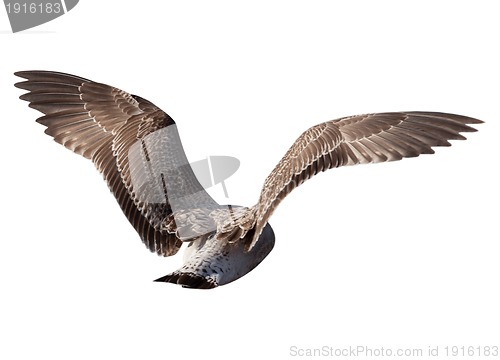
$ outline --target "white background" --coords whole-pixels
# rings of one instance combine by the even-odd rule
[[[83,0],[71,11],[57,20],[21,33],[11,34],[5,10],[0,10],[1,177],[2,201],[0,256],[0,359],[224,359],[293,358],[289,348],[369,346],[373,348],[440,347],[440,358],[444,358],[444,346],[500,345],[498,136],[500,129],[499,90],[500,79],[498,43],[500,24],[495,1],[348,1],[143,1],[138,2]],[[232,204],[250,205],[256,202],[264,179],[299,134],[317,123],[347,115],[381,111],[420,110],[450,112],[476,117],[487,122],[465,140],[426,156],[393,163],[342,168],[319,175],[296,190],[280,206],[271,220],[277,239],[275,249],[259,267],[239,281],[211,291],[190,290],[169,284],[151,282],[180,266],[182,255],[164,259],[148,252],[120,210],[92,163],[54,143],[34,120],[40,115],[17,97],[24,92],[15,88],[15,71],[34,69],[57,70],[108,83],[153,101],[175,119],[191,162],[212,155],[234,156],[241,160],[240,170],[226,182]],[[225,201],[221,186],[210,190],[219,201]]]

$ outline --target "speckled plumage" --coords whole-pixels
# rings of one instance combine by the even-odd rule
[[[148,248],[159,255],[168,256],[174,255],[185,241],[189,243],[184,256],[184,265],[176,271],[157,280],[174,283],[193,288],[211,288],[229,283],[248,273],[266,257],[274,246],[274,233],[268,222],[274,210],[287,194],[302,183],[321,171],[341,166],[391,161],[433,153],[432,146],[450,146],[449,140],[466,139],[459,133],[476,131],[467,124],[477,124],[483,121],[459,115],[431,112],[402,112],[367,114],[347,117],[318,124],[305,131],[295,142],[265,181],[259,200],[256,205],[250,207],[220,206],[206,193],[189,166],[173,119],[149,101],[116,88],[72,75],[47,71],[23,71],[15,74],[25,79],[15,85],[29,92],[20,97],[30,102],[30,106],[45,114],[37,120],[48,128],[44,131],[60,144],[92,161],[101,173],[126,216]]]

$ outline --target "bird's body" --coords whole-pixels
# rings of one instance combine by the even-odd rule
[[[170,274],[156,280],[157,281],[173,282],[187,287],[196,288],[211,288],[229,283],[241,277],[251,271],[270,253],[274,245],[275,237],[271,227],[268,223],[259,238],[259,240],[256,244],[250,251],[246,251],[244,241],[236,241],[234,242],[222,241],[216,237],[215,233],[190,242],[184,253],[184,263],[181,268]]]
[[[449,140],[466,139],[459,133],[476,131],[467,124],[478,124],[480,120],[460,115],[432,112],[399,112],[358,115],[325,122],[312,127],[301,135],[266,179],[258,202],[252,207],[223,206],[217,203],[205,191],[196,178],[185,156],[175,122],[164,112],[149,101],[110,86],[67,74],[43,71],[24,71],[15,74],[27,80],[15,85],[29,91],[20,98],[30,102],[30,106],[45,114],[36,121],[47,126],[46,133],[59,143],[94,162],[126,216],[148,248],[159,255],[166,256],[175,255],[184,241],[188,243],[182,268],[157,280],[174,283],[193,288],[211,288],[229,283],[250,272],[269,254],[274,244],[274,233],[268,221],[277,206],[293,189],[320,172],[341,166],[391,161],[433,153],[432,146],[450,146]]]

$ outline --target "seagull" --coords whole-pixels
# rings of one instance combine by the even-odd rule
[[[177,270],[154,281],[173,283],[188,288],[208,289],[227,284],[245,275],[255,268],[273,249],[275,238],[269,219],[280,202],[295,188],[318,173],[343,166],[393,161],[434,153],[433,146],[450,146],[449,140],[465,140],[461,133],[477,131],[469,124],[481,124],[481,120],[465,116],[446,113],[418,111],[375,113],[345,117],[321,123],[308,129],[298,137],[266,179],[257,203],[251,207],[220,205],[203,189],[192,170],[186,157],[175,122],[169,115],[147,100],[114,87],[69,74],[49,71],[21,71],[14,74],[24,79],[15,87],[28,91],[19,98],[29,102],[29,106],[45,114],[36,120],[46,127],[45,132],[61,145],[92,161],[103,177],[126,217],[150,251],[165,257],[176,254],[183,243],[187,243],[183,265]]]

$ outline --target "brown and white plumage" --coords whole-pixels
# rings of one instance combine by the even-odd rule
[[[155,225],[155,218],[160,214],[166,216],[170,213],[168,203],[158,205],[154,212],[148,210],[148,205],[138,201],[130,190],[130,174],[128,165],[127,150],[133,142],[162,127],[173,124],[173,120],[164,112],[148,101],[110,86],[67,74],[41,71],[24,71],[15,74],[28,80],[15,85],[30,92],[21,96],[23,100],[29,101],[31,107],[45,113],[37,121],[48,128],[44,131],[57,142],[78,154],[92,160],[106,181],[128,219],[150,250],[164,256],[174,255],[179,249],[182,243],[176,236],[159,229],[159,224]]]
[[[30,102],[30,106],[45,114],[36,121],[48,127],[45,132],[67,148],[93,161],[103,176],[126,216],[148,248],[159,255],[168,256],[175,254],[184,242],[189,243],[182,268],[158,280],[177,283],[187,287],[209,288],[228,283],[248,273],[266,257],[274,245],[274,234],[268,221],[278,204],[296,187],[319,172],[341,166],[391,161],[433,153],[432,146],[450,146],[449,140],[466,139],[459,133],[476,131],[467,124],[479,124],[480,120],[458,115],[430,112],[402,112],[369,114],[347,117],[318,124],[305,131],[295,142],[265,181],[258,203],[249,208],[218,205],[202,188],[188,164],[173,120],[164,112],[149,101],[110,86],[63,73],[40,71],[23,71],[15,74],[27,80],[15,85],[29,91],[20,98]],[[172,170],[170,176],[164,176],[164,166]]]
[[[460,115],[430,112],[395,112],[393,113],[380,113],[351,116],[322,123],[308,129],[297,139],[265,181],[258,203],[236,220],[228,221],[217,236],[228,241],[234,241],[245,236],[248,229],[255,229],[255,233],[247,243],[247,249],[251,249],[257,240],[261,230],[279,203],[295,188],[321,171],[342,166],[393,161],[408,157],[415,157],[421,154],[433,154],[433,146],[450,146],[449,140],[462,140],[466,138],[459,133],[477,131],[466,124],[479,124],[480,120]]]

